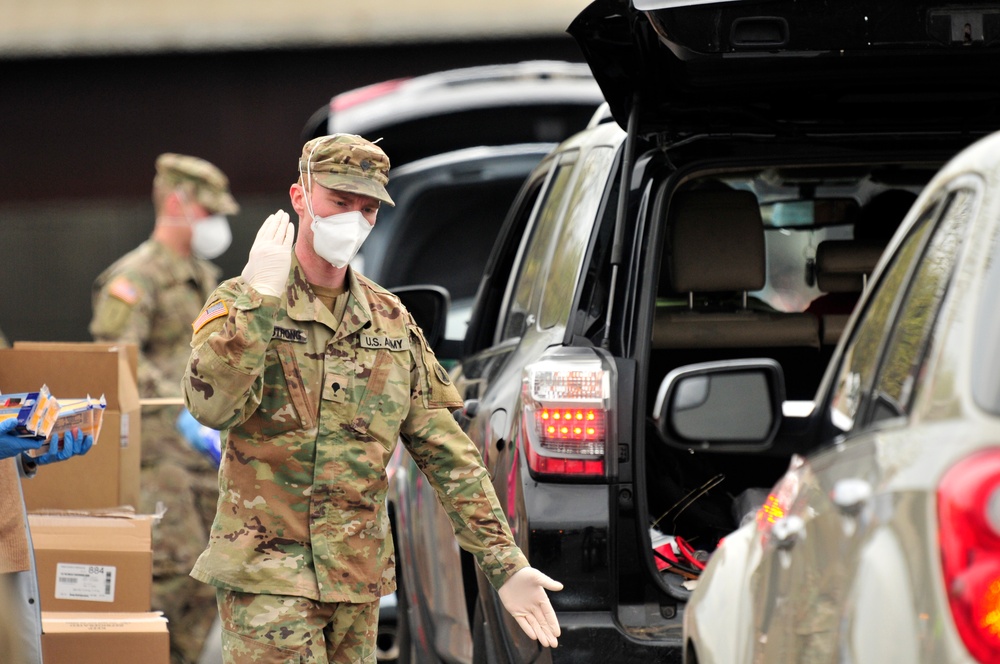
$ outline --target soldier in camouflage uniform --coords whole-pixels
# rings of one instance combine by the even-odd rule
[[[89,330],[96,341],[137,343],[140,352],[138,381],[141,397],[175,398],[178,405],[145,406],[142,411],[141,513],[155,513],[159,503],[167,509],[153,531],[153,608],[164,612],[168,619],[173,662],[194,663],[217,614],[214,594],[188,576],[207,539],[217,496],[217,468],[191,447],[177,431],[176,423],[180,410],[180,380],[190,352],[191,323],[219,281],[219,269],[209,261],[227,248],[231,237],[225,216],[239,211],[229,191],[228,179],[216,166],[196,157],[169,153],[158,156],[153,186],[156,220],[152,237],[99,274],[93,286],[93,316]]]
[[[374,662],[379,597],[395,591],[395,562],[386,507],[386,467],[399,438],[436,490],[464,549],[471,552],[507,607],[530,636],[553,648],[560,629],[545,592],[562,586],[531,567],[513,540],[478,452],[449,412],[463,403],[411,316],[397,297],[347,266],[375,221],[379,203],[393,204],[385,189],[390,162],[381,149],[357,135],[337,134],[306,142],[299,164],[301,178],[290,188],[291,204],[299,216],[299,241],[293,245],[294,229],[282,210],[263,222],[241,277],[227,280],[212,294],[194,324],[191,359],[183,379],[184,400],[194,417],[207,426],[223,430],[224,448],[220,476],[218,509],[207,548],[191,575],[218,588],[225,662]]]

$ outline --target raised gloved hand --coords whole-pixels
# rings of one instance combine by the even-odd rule
[[[44,465],[55,462],[64,461],[74,456],[86,454],[93,445],[93,436],[82,432],[78,429],[72,429],[64,432],[61,446],[57,435],[53,437],[48,452],[34,459],[38,465]]]
[[[20,437],[13,433],[17,425],[17,418],[11,418],[0,422],[0,459],[4,459],[17,456],[18,454],[39,448],[46,441],[30,438]]]
[[[279,210],[267,218],[258,231],[255,241],[250,250],[248,261],[242,272],[242,276],[246,282],[263,295],[280,296],[286,285],[292,258],[292,245],[294,241],[295,230],[286,212]]]
[[[221,460],[221,439],[220,432],[203,425],[194,418],[185,407],[179,415],[176,422],[176,428],[185,438],[193,448],[211,460],[217,467]]]
[[[550,578],[532,567],[525,567],[514,574],[499,590],[499,596],[505,608],[514,618],[527,635],[545,647],[557,647],[558,643],[557,638],[561,633],[558,619],[544,590],[557,591],[563,589],[563,584]]]

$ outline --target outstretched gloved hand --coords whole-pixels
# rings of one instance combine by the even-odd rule
[[[77,428],[64,432],[61,446],[57,435],[53,438],[48,452],[34,459],[37,464],[44,465],[59,461],[63,461],[75,456],[86,454],[93,445],[93,435],[86,435]]]
[[[545,590],[556,591],[562,590],[563,584],[550,578],[532,567],[525,567],[514,574],[499,590],[499,596],[505,608],[514,618],[527,635],[545,647],[558,647],[557,637],[561,634],[559,623]]]
[[[267,218],[258,231],[255,241],[250,250],[248,261],[242,272],[242,276],[246,282],[263,295],[280,296],[286,285],[292,258],[292,245],[294,241],[295,230],[286,212],[279,210]]]
[[[18,454],[39,448],[46,441],[30,438],[20,437],[13,433],[17,425],[17,418],[11,418],[0,422],[0,459],[4,459],[17,456]]]

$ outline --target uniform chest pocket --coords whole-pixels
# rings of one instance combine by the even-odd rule
[[[388,450],[393,450],[401,424],[408,413],[410,404],[410,375],[409,366],[404,366],[395,360],[409,359],[409,352],[393,352],[382,348],[376,352],[371,371],[366,380],[363,375],[355,378],[356,381],[365,381],[363,394],[359,402],[356,414],[351,424],[352,428],[361,435],[376,439]]]
[[[245,425],[250,433],[270,437],[284,433],[301,429],[307,430],[315,427],[315,413],[309,402],[308,395],[298,363],[290,343],[280,342],[267,349],[262,377],[261,403]]]

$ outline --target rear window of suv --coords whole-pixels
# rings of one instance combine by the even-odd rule
[[[540,326],[544,329],[567,324],[584,254],[588,246],[595,219],[614,158],[614,150],[610,147],[597,147],[588,154],[579,170],[566,214],[555,235],[556,239],[549,271],[545,281],[540,310]]]
[[[539,283],[544,277],[545,268],[553,247],[553,240],[557,237],[560,210],[566,199],[564,192],[568,186],[575,166],[576,153],[569,153],[555,168],[541,202],[540,211],[532,228],[526,236],[526,243],[522,245],[515,279],[512,283],[510,305],[504,322],[501,340],[520,337],[533,322],[534,303],[540,295]]]

